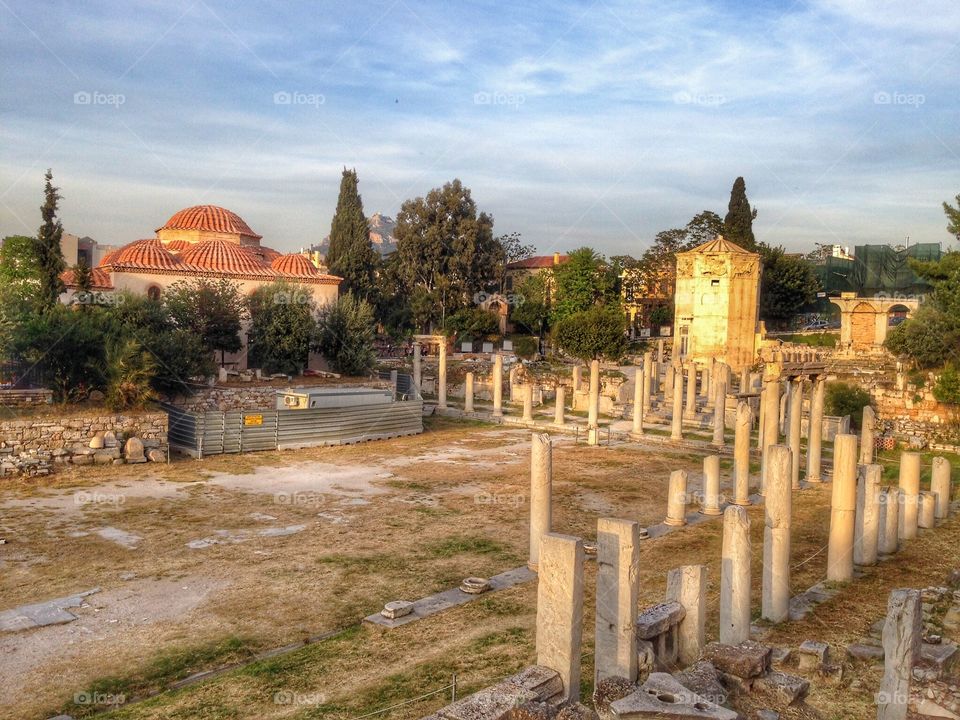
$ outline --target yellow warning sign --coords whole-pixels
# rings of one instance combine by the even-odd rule
[[[243,417],[244,426],[263,426],[263,414],[248,414]]]

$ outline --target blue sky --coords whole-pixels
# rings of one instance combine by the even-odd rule
[[[44,169],[51,166],[64,196],[61,215],[67,230],[117,245],[148,236],[180,207],[210,203],[236,210],[271,246],[288,251],[318,241],[329,231],[342,166],[357,167],[366,211],[395,215],[402,202],[458,176],[471,189],[479,207],[494,215],[496,232],[517,231],[544,253],[590,244],[606,254],[640,254],[659,230],[680,226],[703,208],[724,214],[733,179],[743,174],[757,217],[757,238],[795,250],[811,249],[814,243],[941,242],[950,247],[941,204],[960,192],[960,2],[853,0],[778,2],[641,2],[459,3],[404,0],[350,3],[227,2],[220,0],[91,3],[0,0],[0,235],[36,232]]]

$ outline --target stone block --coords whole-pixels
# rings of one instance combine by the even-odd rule
[[[792,704],[806,697],[810,687],[810,682],[804,678],[778,671],[773,671],[756,679],[754,688],[773,695],[787,704]]]
[[[754,641],[747,641],[735,646],[713,642],[704,647],[703,658],[710,661],[719,671],[739,678],[748,679],[755,678],[766,673],[770,669],[772,652],[770,648]]]
[[[685,687],[703,698],[718,705],[725,705],[729,694],[721,682],[719,672],[709,661],[701,660],[679,673],[675,673],[673,677]]]
[[[502,681],[443,708],[436,713],[437,717],[447,720],[509,720],[513,709],[525,703],[536,701],[537,697],[535,693],[510,683]]]
[[[626,697],[610,704],[611,717],[626,720],[644,718],[720,720],[737,720],[739,716],[736,712],[719,706],[689,690],[668,674],[664,673],[653,673],[637,691]]]
[[[663,633],[673,626],[679,624],[685,616],[686,612],[684,608],[679,602],[674,601],[659,604],[646,609],[637,616],[636,629],[638,640],[649,640]]]
[[[883,648],[875,645],[859,643],[855,643],[847,646],[847,652],[849,656],[857,660],[871,661],[882,660],[884,656]]]
[[[563,682],[558,672],[542,666],[534,665],[526,668],[515,675],[505,678],[505,682],[518,686],[535,693],[540,701],[548,701],[561,695],[563,691]]]
[[[394,619],[408,615],[413,611],[414,603],[407,601],[389,601],[381,611],[382,615],[390,619]]]
[[[829,663],[829,645],[823,642],[811,640],[806,640],[800,645],[798,650],[799,656],[799,670],[806,671],[816,670]]]

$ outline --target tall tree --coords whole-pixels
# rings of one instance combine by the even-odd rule
[[[751,208],[746,192],[744,177],[738,177],[733,184],[727,213],[723,223],[723,234],[726,239],[751,252],[756,251],[757,245],[752,228],[752,223],[757,215],[757,210]]]
[[[724,225],[719,215],[709,210],[704,210],[693,217],[686,227],[687,240],[692,246],[700,245],[711,240],[724,232]]]
[[[786,254],[782,247],[771,248],[761,243],[760,249],[763,267],[760,291],[760,317],[766,321],[776,324],[783,325],[792,317],[801,311],[802,307],[812,302],[820,288],[820,284],[814,271],[812,263],[805,258]]]
[[[497,281],[497,263],[501,248],[493,236],[493,218],[484,212],[479,212],[468,188],[456,179],[440,188],[434,188],[426,196],[404,202],[398,215],[395,233],[397,240],[397,273],[402,282],[406,301],[410,303],[414,318],[421,327],[443,322],[447,314],[468,304],[476,292],[495,288]]]
[[[238,285],[225,278],[216,279],[201,278],[194,281],[180,281],[170,286],[164,296],[163,301],[167,311],[175,325],[190,332],[197,337],[208,352],[219,352],[222,366],[225,352],[238,352],[243,346],[240,335],[245,314],[245,302]]]
[[[36,241],[36,255],[39,267],[40,279],[40,294],[46,306],[51,306],[58,302],[60,294],[66,289],[60,277],[66,267],[60,243],[63,232],[62,224],[57,217],[58,203],[61,198],[59,189],[52,185],[52,172],[49,168],[45,175],[45,203],[41,206],[42,222]]]
[[[534,255],[535,249],[533,245],[523,244],[521,234],[517,232],[511,232],[495,238],[497,255],[496,259],[497,267],[497,283],[500,294],[506,291],[506,269],[508,264],[520,260],[526,259]]]
[[[334,370],[349,375],[358,376],[367,373],[375,364],[376,360],[373,310],[370,304],[348,293],[339,297],[337,302],[325,306],[320,313],[315,341],[315,349],[323,354]]]
[[[355,169],[351,170],[343,169],[336,211],[332,219],[329,248],[326,259],[331,273],[344,278],[339,290],[344,293],[351,293],[360,298],[367,299],[374,296],[378,255],[371,245],[369,221],[364,213],[362,200],[358,190],[358,177]]]
[[[575,313],[586,310],[595,305],[610,304],[616,305],[619,301],[617,272],[602,256],[589,247],[583,247],[569,253],[568,261],[554,268],[554,274],[556,301],[552,309],[552,322],[557,322]]]
[[[943,203],[943,208],[948,220],[947,231],[958,240],[960,240],[960,193],[956,197],[957,207],[952,206],[946,202]]]
[[[247,298],[251,322],[248,335],[250,364],[256,363],[268,373],[280,372],[290,374],[300,374],[307,366],[311,344],[316,337],[315,305],[307,289],[298,285],[279,282],[259,287]]]

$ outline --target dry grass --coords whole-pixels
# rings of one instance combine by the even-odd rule
[[[461,696],[534,662],[535,583],[519,586],[391,631],[357,624],[389,599],[420,597],[456,584],[466,575],[490,575],[523,563],[527,550],[528,451],[525,432],[435,420],[423,436],[357,446],[191,460],[152,468],[158,479],[174,483],[198,482],[210,472],[246,473],[257,467],[309,462],[382,467],[394,474],[375,483],[382,494],[367,497],[368,505],[342,505],[336,493],[305,505],[275,505],[271,495],[231,490],[207,482],[189,486],[177,496],[132,498],[121,506],[95,506],[72,512],[25,507],[5,508],[1,531],[14,541],[0,549],[4,570],[0,584],[0,608],[100,585],[105,593],[150,578],[216,581],[218,590],[184,616],[127,627],[87,644],[79,659],[67,651],[41,664],[16,693],[16,706],[0,708],[5,717],[40,718],[65,709],[82,718],[93,708],[71,706],[68,699],[83,688],[140,697],[192,672],[250,658],[249,654],[344,628],[338,636],[106,714],[110,718],[328,718],[346,720],[440,689],[456,672]],[[567,442],[554,449],[555,530],[593,539],[599,516],[629,517],[650,525],[663,519],[668,472],[681,467],[698,474],[703,459],[688,452],[648,451],[629,444],[590,449]],[[856,639],[883,613],[889,588],[939,583],[953,563],[960,527],[955,520],[934,532],[926,532],[893,560],[877,567],[803,621],[772,628],[770,642],[790,646],[812,637],[841,645]],[[718,611],[720,522],[687,527],[643,545],[641,605],[662,600],[667,569],[692,562],[708,565],[708,634],[715,637]],[[818,486],[796,495],[793,531],[794,594],[814,584],[825,575],[830,486]],[[817,685],[810,700],[830,718],[869,717],[876,670],[855,666],[841,686]],[[250,529],[252,511],[277,516],[276,525],[308,524],[301,534],[188,550],[184,543],[219,529]],[[25,500],[121,481],[124,469],[109,467],[96,476],[59,475],[45,491],[22,482],[7,494]],[[145,538],[133,552],[93,536],[66,538],[70,530],[110,524]],[[584,692],[591,690],[594,566],[588,565],[584,647]],[[763,510],[751,507],[755,581],[754,606],[759,609]],[[389,719],[421,717],[446,703],[445,693],[376,716]],[[342,514],[345,523],[318,521],[317,511]],[[295,695],[300,704],[277,704],[277,692]],[[452,448],[475,453],[458,459],[441,453]],[[138,581],[121,580],[124,572],[136,572]]]

